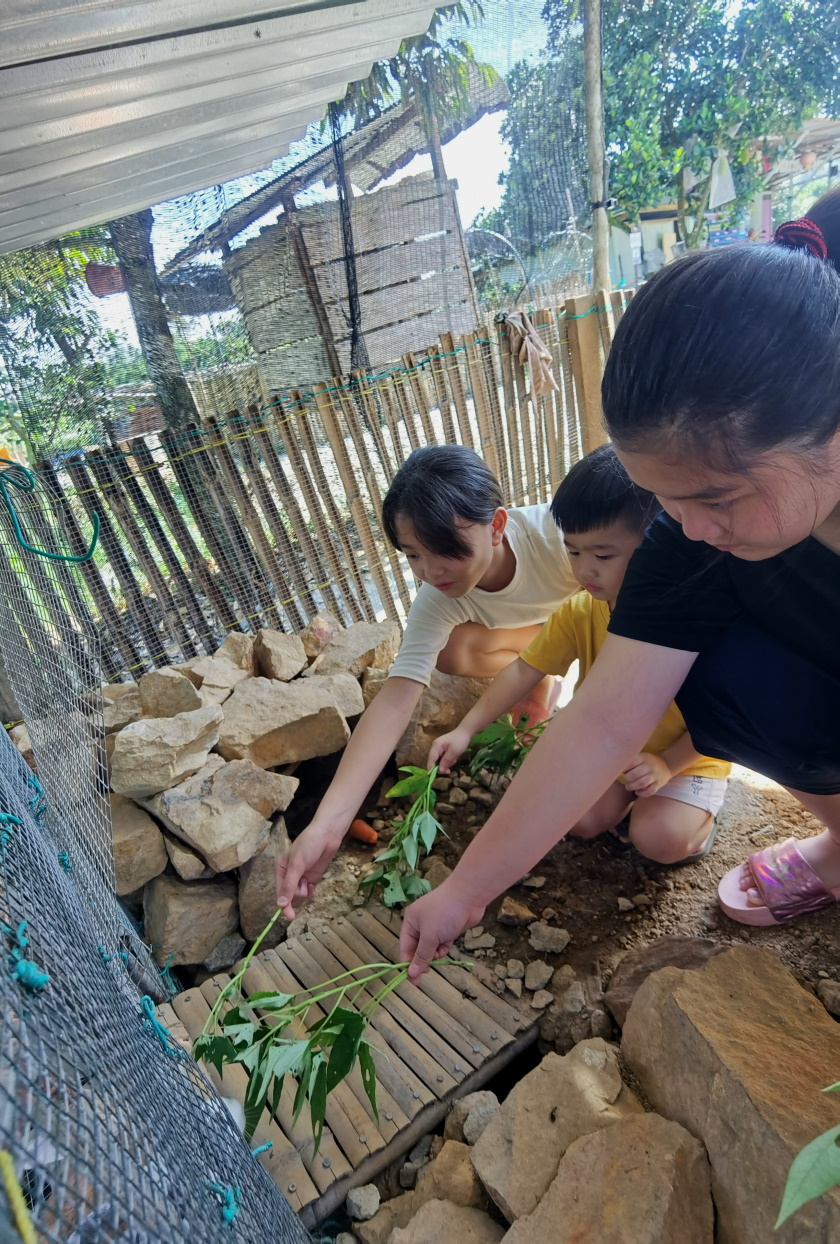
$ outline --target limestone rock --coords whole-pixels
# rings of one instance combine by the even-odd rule
[[[463,1124],[464,1139],[468,1145],[475,1145],[490,1122],[498,1112],[499,1108],[498,1100],[492,1101],[487,1098],[475,1103],[470,1110]],[[490,1097],[496,1097],[491,1092]]]
[[[204,658],[194,664],[189,675],[191,681],[201,680],[197,684],[203,689],[215,688],[221,690],[231,691],[241,682],[252,676],[249,671],[236,664],[223,655],[219,654]]]
[[[246,947],[246,942],[239,934],[233,933],[224,937],[210,953],[204,962],[204,969],[213,975],[233,966],[244,954]]]
[[[510,1222],[534,1211],[556,1175],[560,1161],[570,1145],[580,1137],[642,1110],[641,1105],[621,1080],[616,1051],[601,1040],[585,1040],[564,1057],[551,1053],[515,1086],[473,1149],[472,1162],[488,1194]]]
[[[840,982],[829,979],[824,980],[820,980],[817,986],[817,995],[829,1013],[836,1018],[840,1018]]]
[[[465,805],[468,801],[468,797],[465,791],[458,787],[454,787],[449,793],[448,800],[449,804],[456,807]]]
[[[214,659],[227,661],[237,668],[252,676],[256,673],[257,663],[255,648],[255,636],[235,630],[228,633],[224,641],[214,655]]]
[[[578,1244],[586,1240],[598,1244],[714,1244],[714,1213],[710,1191],[708,1162],[701,1143],[678,1124],[649,1113],[628,1118],[572,1142],[562,1159],[556,1176],[534,1213],[519,1219],[505,1237],[505,1244]]]
[[[528,964],[525,973],[524,980],[526,988],[533,991],[545,989],[552,977],[553,973],[552,967],[539,959]]]
[[[263,628],[258,634],[255,646],[255,654],[259,673],[266,678],[288,681],[296,676],[307,664],[307,656],[302,642],[299,636]]]
[[[232,693],[232,688],[215,686],[208,683],[201,686],[198,690],[199,698],[202,706],[206,707],[214,704],[220,706],[225,703]]]
[[[490,680],[469,678],[456,675],[448,675],[436,670],[431,675],[430,686],[423,691],[407,728],[396,750],[397,764],[425,766],[430,748],[437,737],[455,728],[487,688]],[[473,783],[467,778],[468,787]]]
[[[351,869],[349,862],[340,851],[330,865],[312,897],[300,906],[294,905],[302,913],[288,926],[287,935],[290,940],[308,931],[318,930],[326,922],[347,914],[354,907],[354,900],[359,899],[358,887],[359,875]]]
[[[507,970],[507,976],[514,979],[523,980],[525,973],[525,967],[522,961],[517,959],[509,959],[506,966]]]
[[[299,633],[307,659],[312,662],[321,653],[343,628],[341,622],[327,611],[320,611],[311,618],[307,625]]]
[[[380,1193],[374,1184],[368,1184],[353,1189],[348,1193],[345,1207],[348,1215],[352,1220],[361,1222],[370,1220],[379,1209],[380,1201]]]
[[[666,936],[629,952],[619,961],[605,994],[605,1002],[619,1025],[623,1025],[631,1003],[638,989],[651,973],[667,966],[685,969],[700,967],[715,955],[726,949],[726,945],[706,938],[679,936]]]
[[[502,901],[497,916],[497,920],[501,924],[517,927],[527,926],[539,918],[525,905],[519,902],[508,895]]]
[[[213,876],[214,872],[200,855],[178,839],[168,834],[164,834],[164,841],[167,854],[175,870],[182,880],[190,881],[195,880],[206,880]]]
[[[575,1045],[589,1036],[602,1035],[592,1030],[592,1016],[583,987],[575,977],[570,965],[564,965],[566,971],[561,970],[554,974],[551,985],[554,1001],[544,1013],[540,1023],[539,1035],[544,1044],[552,1046],[557,1053],[566,1055]]]
[[[150,816],[131,801],[119,795],[113,795],[111,801],[111,815],[115,870],[115,889],[118,896],[130,894],[164,871],[167,861],[167,857],[162,834]]]
[[[108,684],[102,688],[104,727],[106,736],[121,730],[126,726],[139,718],[142,710],[138,686],[135,682]]]
[[[121,731],[115,744],[111,762],[111,787],[118,793],[134,798],[145,798],[167,789],[200,769],[206,761],[210,750],[217,745],[223,710],[214,705],[168,718],[145,718],[132,722]]]
[[[504,979],[506,988],[512,995],[518,999],[521,998],[523,990],[523,983],[521,979],[508,977]]]
[[[420,1171],[417,1181],[417,1189],[425,1200],[435,1199],[446,1200],[458,1205],[468,1207],[482,1207],[486,1205],[486,1195],[471,1163],[469,1145],[453,1140],[444,1140],[440,1153]]]
[[[243,934],[249,942],[255,941],[276,911],[276,861],[289,848],[289,840],[283,818],[279,817],[273,826],[267,843],[255,856],[239,869],[239,898],[240,922]],[[286,922],[281,916],[262,944],[264,949],[272,949],[285,938]]]
[[[572,938],[566,929],[555,928],[542,921],[530,925],[529,936],[529,943],[532,948],[539,953],[560,954],[564,952]]]
[[[167,875],[161,875],[149,882],[144,893],[144,912],[145,936],[159,964],[165,963],[171,952],[173,965],[202,963],[221,939],[235,930],[238,923],[236,887],[230,880],[220,878],[211,881],[186,883]]]
[[[432,857],[431,862],[428,868],[424,870],[424,876],[434,890],[440,885],[451,875],[452,871],[439,857]]]
[[[484,931],[483,926],[477,926],[466,931],[463,937],[463,942],[465,950],[469,952],[474,952],[478,950],[483,950],[492,949],[495,945],[496,940],[495,936]]]
[[[344,672],[330,674],[317,674],[308,676],[307,685],[321,688],[331,696],[340,712],[345,717],[357,716],[364,711],[365,703],[362,689],[358,681],[351,674]]]
[[[24,723],[20,723],[9,730],[9,737],[32,771],[36,771],[36,767],[31,739],[28,729]]]
[[[296,778],[267,772],[247,760],[227,762],[215,755],[192,777],[146,802],[147,809],[173,834],[199,853],[215,872],[226,872],[244,865],[268,841],[272,815],[289,807],[299,782]]]
[[[369,667],[362,674],[361,685],[365,708],[367,708],[385,684],[389,674],[388,670]]]
[[[440,1244],[444,1240],[458,1241],[458,1244],[498,1244],[505,1234],[504,1230],[483,1211],[475,1208],[461,1207],[444,1200],[432,1200],[423,1205],[405,1227],[396,1229],[390,1237],[389,1244]]]
[[[682,1124],[705,1144],[711,1165],[719,1244],[802,1244],[805,1240],[840,1240],[840,1190],[836,1189],[802,1207],[777,1233],[773,1229],[791,1160],[806,1143],[837,1124],[836,1100],[820,1090],[836,1080],[840,1056],[840,1029],[815,997],[801,988],[773,951],[764,948],[736,946],[692,972],[666,967],[648,978],[638,991],[625,1021],[621,1051],[655,1109]]]
[[[463,1097],[456,1101],[446,1118],[444,1128],[444,1139],[465,1142],[464,1125],[471,1112],[477,1108],[493,1113],[499,1111],[499,1102],[496,1094],[488,1090],[479,1090]]]
[[[553,995],[548,991],[544,989],[536,990],[531,1000],[531,1008],[535,1010],[543,1010],[551,1004],[553,1000]]]
[[[227,760],[250,760],[264,769],[336,752],[346,744],[350,733],[345,719],[336,706],[334,697],[321,686],[311,686],[304,680],[284,683],[257,677],[238,686],[224,707],[224,717],[218,743],[218,751]]]
[[[143,715],[152,718],[162,718],[173,717],[180,713],[193,711],[201,707],[202,703],[199,693],[191,681],[174,667],[167,667],[141,676],[138,686]]]
[[[389,621],[379,623],[359,622],[337,633],[315,660],[310,668],[313,673],[325,674],[347,672],[360,679],[365,669],[371,666],[380,669],[388,669],[395,658],[401,640],[401,631],[398,623]]]

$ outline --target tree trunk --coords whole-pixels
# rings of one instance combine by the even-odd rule
[[[109,223],[112,244],[120,263],[143,356],[158,398],[166,426],[181,431],[200,425],[200,417],[175,350],[161,289],[154,262],[151,240],[153,217],[151,208]]]
[[[592,204],[598,204],[592,208],[593,267],[593,290],[609,290],[611,286],[609,262],[609,222],[605,202],[605,150],[602,81],[601,24],[601,0],[584,0],[584,92],[590,197]]]
[[[436,112],[432,101],[429,96],[428,89],[424,83],[418,83],[416,89],[416,96],[420,110],[427,142],[428,149],[431,159],[434,178],[443,181],[447,180],[447,176],[440,137],[440,131]]]

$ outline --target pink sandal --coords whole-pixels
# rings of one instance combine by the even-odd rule
[[[817,911],[840,900],[840,888],[828,889],[802,855],[795,839],[792,838],[751,855],[748,860],[756,887],[766,906],[753,906],[740,886],[741,865],[727,872],[719,883],[718,891],[721,908],[730,918],[744,924],[759,926],[771,926]]]

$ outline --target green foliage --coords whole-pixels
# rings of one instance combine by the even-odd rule
[[[380,887],[384,904],[390,908],[412,901],[429,891],[430,885],[416,870],[420,858],[431,851],[438,834],[446,832],[433,814],[437,799],[433,786],[438,772],[437,766],[430,770],[411,766],[403,766],[400,771],[410,775],[397,783],[388,793],[391,799],[414,795],[415,799],[402,822],[391,821],[395,832],[386,849],[374,858],[375,869],[361,880],[359,889],[369,889],[372,895],[374,887]]]
[[[225,1065],[240,1064],[249,1074],[245,1099],[246,1139],[250,1141],[266,1107],[276,1113],[286,1075],[295,1079],[294,1121],[308,1104],[316,1154],[321,1142],[329,1094],[346,1078],[358,1060],[365,1090],[377,1122],[376,1075],[372,1054],[366,1033],[372,1014],[387,996],[408,978],[408,964],[375,963],[350,970],[329,981],[298,994],[264,991],[244,996],[241,985],[249,963],[280,914],[279,908],[227,986],[222,990],[193,1049],[194,1058],[210,1063],[221,1076]],[[304,1032],[302,1025],[308,1011],[317,1006],[327,1013]],[[359,1011],[344,1005],[346,999],[368,993],[368,1001]]]
[[[496,772],[501,776],[513,777],[521,766],[528,752],[543,732],[548,722],[529,725],[527,716],[523,715],[515,726],[510,713],[505,715],[475,736],[471,743],[475,749],[470,760],[470,776],[475,777],[484,767]]]
[[[776,1225],[776,1230],[803,1205],[840,1184],[840,1124],[824,1133],[804,1147],[793,1161],[789,1172]],[[840,1092],[840,1081],[826,1088],[823,1092]]]
[[[643,208],[664,201],[678,203],[684,232],[693,246],[701,240],[711,184],[712,163],[719,149],[727,151],[737,190],[736,207],[750,201],[762,180],[762,155],[770,149],[767,140],[795,132],[804,118],[824,110],[832,116],[838,104],[840,31],[838,0],[818,5],[812,0],[748,0],[736,6],[725,0],[703,0],[687,5],[676,0],[604,0],[602,21],[605,128],[610,163],[610,191],[632,218]],[[571,113],[580,114],[581,42],[579,0],[545,0],[544,15],[549,27],[549,56],[536,65],[518,65],[508,78],[512,101],[503,132],[513,150],[500,217],[515,232],[534,239],[557,227],[544,200],[553,170],[564,167],[556,149],[558,133],[569,143]],[[568,205],[554,193],[553,215],[563,217]]]

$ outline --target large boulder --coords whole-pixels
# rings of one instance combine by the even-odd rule
[[[202,963],[223,938],[238,928],[237,889],[231,880],[219,878],[211,881],[186,883],[165,874],[149,882],[144,891],[144,916],[145,936],[158,963],[165,964],[171,953],[173,965]]]
[[[391,1235],[389,1244],[438,1244],[442,1241],[456,1241],[460,1244],[498,1244],[505,1235],[504,1229],[484,1212],[476,1208],[461,1207],[444,1200],[432,1200],[425,1203],[405,1227],[396,1229]]]
[[[271,828],[270,817],[289,806],[299,783],[297,778],[267,772],[249,761],[225,762],[222,757],[213,754],[199,771],[187,780],[147,801],[145,806],[172,833],[201,855],[214,872],[226,872],[244,865],[268,840]]]
[[[166,667],[141,676],[138,686],[143,716],[157,718],[173,717],[183,712],[190,712],[201,707],[202,703],[198,690],[188,678],[174,667]]]
[[[244,669],[226,656],[220,650],[218,654],[195,661],[181,668],[185,675],[198,688],[206,692],[210,691],[228,694],[241,682],[252,676],[250,669]]]
[[[344,747],[350,734],[345,718],[338,708],[333,695],[322,686],[311,686],[303,679],[288,684],[259,677],[238,685],[224,707],[224,717],[217,749],[226,760],[246,759],[263,768],[270,768],[332,753]]]
[[[534,1212],[518,1220],[505,1237],[505,1244],[580,1244],[585,1240],[597,1244],[714,1244],[714,1214],[710,1189],[709,1168],[703,1146],[680,1125],[649,1113],[626,1118],[612,1126],[586,1135],[570,1145],[560,1163],[557,1174]]]
[[[267,843],[239,870],[239,895],[240,923],[245,939],[253,942],[266,926],[276,911],[276,863],[289,847],[289,839],[283,818],[279,816],[272,827]],[[287,922],[280,917],[262,944],[262,949],[271,949],[284,939]]]
[[[306,667],[308,660],[303,644],[299,636],[263,628],[258,634],[255,646],[255,654],[259,674],[267,678],[288,682]]]
[[[359,715],[364,711],[365,703],[362,688],[358,680],[351,674],[344,672],[329,674],[317,674],[308,676],[306,685],[319,687],[328,693],[333,699],[339,710],[345,718]]]
[[[604,996],[606,1004],[619,1025],[623,1025],[636,992],[648,976],[666,966],[684,969],[690,969],[702,966],[711,958],[727,949],[727,945],[707,938],[683,936],[666,936],[632,950],[623,956],[614,972]]]
[[[509,1222],[533,1212],[554,1178],[566,1149],[578,1138],[643,1110],[639,1102],[621,1080],[616,1050],[598,1038],[582,1042],[564,1057],[551,1053],[514,1087],[479,1139],[472,1152],[473,1165],[487,1192]]]
[[[320,611],[312,617],[308,623],[299,633],[307,659],[312,662],[327,646],[343,628],[340,621],[327,611]]]
[[[255,636],[238,631],[231,631],[214,654],[214,660],[225,660],[250,675],[256,674],[257,668]]]
[[[434,670],[431,676],[430,686],[423,691],[404,734],[397,747],[396,756],[398,765],[426,765],[430,748],[435,739],[455,728],[487,688],[490,680],[450,675]]]
[[[705,1144],[712,1170],[712,1190],[717,1212],[717,1244],[801,1244],[805,1241],[840,1240],[840,1190],[836,1189],[803,1207],[775,1233],[774,1226],[791,1162],[802,1146],[838,1123],[837,1101],[821,1089],[836,1081],[840,1060],[840,1029],[815,997],[800,987],[772,950],[739,946],[711,959],[705,966],[689,971],[668,967],[648,977],[636,993],[623,1028],[622,1053],[656,1111],[682,1124]]]
[[[140,717],[142,709],[138,686],[136,682],[107,684],[102,689],[102,703],[105,735],[109,735],[121,730],[126,726]]]
[[[115,792],[137,799],[149,797],[174,785],[199,770],[206,762],[209,752],[218,744],[223,711],[215,704],[190,712],[182,713],[170,718],[144,718],[130,723],[118,735],[110,762],[111,787]]]
[[[310,666],[311,673],[326,674],[348,672],[360,679],[365,669],[371,666],[378,668],[388,668],[394,660],[401,641],[401,630],[396,622],[387,621],[379,623],[359,622],[339,632]]]
[[[168,859],[161,831],[150,816],[129,799],[114,793],[111,799],[111,819],[115,869],[115,887],[117,895],[122,896],[132,893],[163,872]]]

